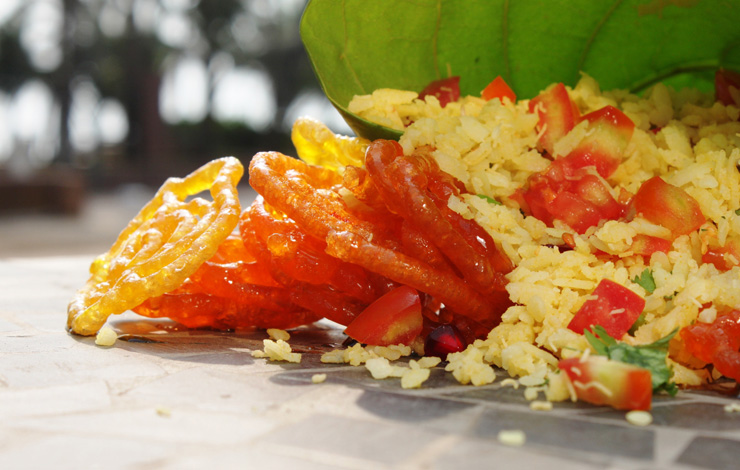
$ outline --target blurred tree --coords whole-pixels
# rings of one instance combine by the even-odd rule
[[[26,166],[39,167],[52,163],[86,169],[93,182],[106,185],[122,181],[141,181],[158,184],[168,175],[179,174],[208,159],[231,153],[247,161],[254,152],[267,149],[290,152],[290,141],[283,122],[287,109],[303,91],[319,90],[298,35],[298,22],[306,0],[53,0],[4,0],[0,12],[0,128],[3,114],[12,118],[22,108],[23,90],[47,90],[48,116],[37,115],[36,131],[24,131],[20,125],[9,126],[5,138],[11,143],[4,148],[0,134],[0,170],[26,159]],[[56,134],[53,145],[49,146],[49,133]]]

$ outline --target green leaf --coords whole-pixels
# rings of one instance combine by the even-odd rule
[[[311,0],[304,12],[300,25],[301,36],[319,81],[329,99],[360,135],[386,136],[388,129],[357,118],[345,109],[354,94],[366,94],[383,87],[421,91],[431,80],[459,74],[462,93],[476,95],[496,76],[501,75],[520,98],[531,98],[551,83],[560,82],[574,86],[582,70],[596,78],[604,89],[624,88],[637,91],[662,80],[677,86],[692,85],[711,91],[714,69],[720,66],[740,70],[740,5],[737,0],[716,1],[706,0],[520,0],[515,2],[510,0]]]
[[[638,275],[631,281],[637,284],[644,288],[648,293],[653,293],[656,288],[655,280],[649,268],[645,268],[639,277]]]
[[[489,196],[482,194],[477,194],[477,198],[478,197],[487,201],[488,203],[496,205],[502,205],[502,203],[494,199]]]
[[[603,327],[596,325],[594,329],[594,334],[584,330],[584,334],[596,353],[621,362],[627,363],[650,370],[653,389],[655,391],[663,390],[674,396],[677,390],[676,384],[669,382],[673,372],[667,365],[666,360],[669,343],[678,330],[676,329],[666,336],[650,344],[633,346],[626,343],[617,341],[609,335]]]
[[[606,343],[601,340],[601,336],[598,337],[596,336],[588,330],[584,330],[584,335],[597,354],[603,356],[608,356],[608,347]],[[613,340],[608,334],[606,336]]]
[[[638,316],[638,317],[628,331],[628,335],[634,336],[636,332],[641,326],[645,324],[646,320],[645,322],[646,316],[644,312]]]

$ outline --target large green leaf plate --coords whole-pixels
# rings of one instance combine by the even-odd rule
[[[301,21],[301,36],[323,90],[357,134],[369,138],[398,137],[399,133],[361,119],[347,111],[347,105],[355,94],[367,94],[381,87],[420,90],[432,80],[453,75],[461,76],[461,93],[477,95],[496,75],[501,75],[521,98],[531,98],[550,83],[559,82],[574,86],[582,70],[596,78],[604,89],[618,88],[639,91],[658,81],[664,81],[676,87],[689,85],[711,90],[714,70],[719,66],[740,70],[740,0],[323,0],[310,0]]]

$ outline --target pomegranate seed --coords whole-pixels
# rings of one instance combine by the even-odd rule
[[[443,324],[430,331],[425,341],[424,351],[426,356],[436,356],[445,359],[449,353],[460,352],[466,348],[466,343],[458,329],[454,326],[449,324]]]

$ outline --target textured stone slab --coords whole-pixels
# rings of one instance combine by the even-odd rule
[[[111,348],[96,347],[94,339],[71,336],[64,330],[66,304],[84,280],[91,257],[19,259],[0,261],[0,468],[132,468],[183,469],[206,468],[401,469],[513,468],[584,469],[649,469],[734,468],[740,460],[740,413],[726,411],[725,405],[738,403],[736,396],[709,392],[682,392],[676,397],[656,397],[652,425],[638,428],[626,422],[624,412],[578,403],[557,403],[552,411],[532,411],[522,390],[505,385],[502,379],[483,387],[462,386],[439,366],[420,390],[402,390],[399,379],[374,380],[364,367],[321,363],[321,353],[340,347],[345,338],[341,330],[324,323],[290,332],[293,349],[304,356],[300,364],[278,363],[252,357],[251,351],[262,348],[266,333],[261,331],[214,332],[186,330],[167,320],[149,320],[127,313],[108,320],[122,338]],[[521,446],[510,446],[499,439],[501,431],[523,431],[525,439]],[[326,382],[316,384],[311,379],[317,373],[327,374]]]

